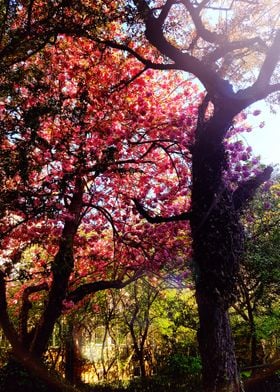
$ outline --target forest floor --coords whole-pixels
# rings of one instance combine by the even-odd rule
[[[177,377],[176,379],[164,376],[158,376],[142,379],[138,378],[131,381],[125,386],[121,387],[120,383],[112,384],[104,384],[96,385],[80,384],[77,389],[81,392],[202,392],[202,389],[200,379],[191,375],[187,375],[183,378]],[[13,363],[9,364],[0,369],[0,392],[51,392],[48,387],[41,382],[38,378],[31,376],[23,369]],[[251,387],[246,389],[246,392],[280,392],[280,374],[276,374],[266,380],[257,383]]]

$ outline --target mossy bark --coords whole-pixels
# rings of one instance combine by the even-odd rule
[[[203,383],[205,392],[239,392],[239,378],[228,314],[228,309],[234,297],[236,278],[239,266],[239,259],[243,249],[243,236],[242,227],[239,221],[239,215],[234,206],[232,194],[223,181],[223,171],[226,167],[227,160],[222,140],[228,125],[228,120],[220,115],[198,126],[193,153],[192,223],[194,272],[196,284],[196,296],[198,307],[200,325],[198,333],[198,339],[203,368]]]

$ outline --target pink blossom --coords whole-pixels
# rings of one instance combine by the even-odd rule
[[[73,308],[74,306],[74,302],[72,301],[67,301],[65,298],[62,302],[62,303],[64,310],[68,310]]]
[[[254,157],[252,160],[252,164],[255,165],[259,163],[259,158],[258,157]]]
[[[241,155],[241,160],[246,161],[247,161],[249,157],[248,154],[244,153]]]

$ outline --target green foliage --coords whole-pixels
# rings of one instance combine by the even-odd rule
[[[171,376],[176,377],[192,377],[194,376],[199,377],[201,370],[201,362],[199,357],[193,357],[184,355],[180,353],[176,353],[168,357],[168,358],[166,370],[164,371]]]
[[[143,379],[136,379],[131,382],[126,391],[133,392],[175,392],[173,391],[180,392],[200,392],[200,380],[188,379],[173,378],[165,376],[154,376],[154,377]]]
[[[280,330],[280,317],[279,302],[278,300],[269,310],[267,309],[263,309],[263,314],[261,314],[256,318],[257,332],[257,337],[260,339],[269,339],[274,335],[275,335],[279,336]]]
[[[244,222],[246,239],[245,244],[245,253],[241,263],[241,268],[238,283],[237,301],[232,312],[233,314],[231,318],[233,331],[236,343],[236,350],[239,363],[241,367],[251,365],[253,360],[256,364],[273,358],[279,348],[278,341],[275,337],[279,335],[279,296],[280,274],[279,262],[280,244],[280,232],[279,228],[280,218],[279,200],[280,188],[279,179],[275,181],[269,189],[261,189],[248,207],[244,216]],[[257,341],[253,342],[255,337]]]
[[[266,306],[274,300],[274,294],[277,294],[280,281],[279,256],[280,248],[280,232],[279,228],[280,218],[279,200],[280,184],[276,182],[267,192],[261,191],[254,200],[247,211],[245,222],[246,232],[246,252],[243,264],[250,279],[260,282],[260,290],[259,297]]]
[[[201,362],[199,357],[195,356],[189,356],[182,352],[174,350],[175,351],[165,358],[165,361],[162,362],[162,368],[158,369],[160,378],[163,379],[169,380],[174,390],[185,390],[189,392],[199,390],[201,381]],[[181,388],[185,387],[185,389]]]
[[[198,324],[198,318],[196,305],[193,292],[187,289],[180,290],[174,289],[164,290],[163,295],[156,301],[156,308],[158,316],[155,320],[155,324],[160,334],[165,338],[165,342],[174,347],[174,345],[186,348],[194,346],[196,341],[196,331]]]
[[[103,384],[95,386],[85,386],[81,387],[81,392],[201,392],[202,390],[200,378],[191,380],[187,379],[173,378],[166,376],[160,375],[151,377],[147,377],[143,379],[137,378],[128,383],[122,385],[116,384]]]
[[[246,370],[248,371],[242,371],[240,374],[242,379],[247,379],[251,377],[251,373],[253,372]]]

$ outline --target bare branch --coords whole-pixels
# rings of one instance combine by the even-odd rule
[[[174,46],[165,38],[162,27],[162,20],[153,16],[145,1],[134,1],[138,7],[138,9],[142,14],[146,27],[146,37],[150,43],[156,47],[162,54],[166,56],[174,62],[174,64],[154,64],[145,62],[145,64],[151,68],[160,69],[175,69],[185,71],[190,73],[197,77],[205,87],[211,96],[211,97],[215,97],[219,96],[229,98],[234,98],[234,93],[229,82],[223,79],[207,64],[195,57],[187,53],[183,53],[180,49]],[[144,8],[146,12],[142,12]]]
[[[46,290],[48,290],[48,284],[45,282],[38,285],[30,286],[25,288],[22,297],[22,304],[20,312],[19,321],[19,333],[22,344],[24,345],[28,336],[27,328],[28,316],[29,310],[31,309],[32,305],[30,300],[29,299],[30,295],[34,293]]]
[[[147,66],[150,62],[144,58],[133,49],[127,45],[118,43],[114,41],[110,40],[102,40],[96,39],[96,42],[103,45],[113,48],[125,51],[131,54],[138,60],[142,63]]]
[[[203,59],[206,63],[213,63],[219,59],[225,56],[226,54],[239,49],[250,48],[250,49],[255,45],[257,50],[264,52],[267,48],[267,47],[263,40],[262,41],[259,37],[256,37],[252,38],[239,41],[235,41],[231,42],[224,40],[221,45],[211,52],[205,55]]]
[[[264,61],[255,84],[256,85],[258,89],[266,88],[269,84],[272,75],[279,61],[280,55],[280,28],[276,33],[276,35],[273,42],[271,46],[268,50]]]
[[[23,346],[19,340],[15,329],[9,317],[7,310],[6,291],[5,279],[5,275],[0,269],[0,325],[2,328],[6,337],[11,345],[13,350],[13,354],[20,362],[23,366],[34,374],[39,377],[46,382],[50,389],[54,392],[59,392],[63,390],[71,392],[77,392],[77,389],[73,387],[64,384],[56,378],[53,378],[49,373],[47,369],[38,361],[38,357],[36,360],[30,354]]]
[[[199,12],[205,7],[207,8],[207,4],[211,1],[207,0],[206,0],[201,1],[197,6],[197,10],[198,8]]]
[[[91,204],[84,204],[89,206],[93,208],[94,208],[102,213],[102,214],[108,221],[111,225],[113,232],[116,236],[118,236],[118,232],[115,226],[113,217],[112,216],[108,210],[103,207],[97,205]]]
[[[198,9],[194,7],[193,6],[189,0],[181,0],[182,3],[186,8],[191,16],[192,19],[196,28],[197,34],[206,41],[212,43],[221,43],[225,40],[225,36],[221,34],[218,34],[207,29],[205,27],[200,17],[199,13],[199,9]]]
[[[280,30],[278,30],[274,39],[273,43],[267,51],[265,59],[259,73],[259,75],[255,83],[251,86],[243,90],[239,90],[236,94],[236,98],[243,102],[243,108],[244,108],[257,101],[265,98],[272,93],[280,90],[280,83],[277,83],[270,85],[270,80],[279,62],[280,56]]]
[[[146,26],[146,37],[150,43],[154,46],[164,55],[174,62],[174,64],[157,64],[149,63],[144,59],[139,60],[149,67],[160,69],[175,69],[185,71],[192,74],[198,78],[207,90],[213,103],[227,99],[228,103],[227,107],[231,107],[233,115],[255,102],[266,97],[279,89],[279,83],[269,86],[269,82],[279,60],[280,44],[280,32],[278,31],[271,47],[267,49],[266,44],[258,37],[237,41],[230,42],[222,35],[212,32],[205,28],[199,14],[201,10],[209,2],[203,1],[196,7],[188,0],[181,0],[192,17],[198,35],[206,41],[217,44],[217,48],[207,55],[201,60],[185,52],[183,52],[168,41],[164,36],[163,25],[172,4],[176,4],[171,1],[166,3],[166,6],[158,18],[154,16],[152,11],[144,0],[134,0],[143,19]],[[253,45],[258,51],[267,52],[266,57],[257,80],[253,86],[234,93],[231,85],[228,81],[221,78],[217,72],[211,67],[218,59],[235,50],[252,47]]]
[[[265,88],[266,96],[267,96],[272,93],[279,91],[280,91],[280,83],[278,83],[271,85],[267,86],[266,90]]]
[[[133,77],[125,79],[123,79],[119,82],[110,88],[110,93],[117,91],[119,92],[121,90],[126,87],[143,74],[148,68],[146,67],[136,73]]]
[[[162,26],[168,16],[168,14],[171,8],[176,2],[176,0],[167,0],[165,4],[162,8],[162,10],[158,18],[157,19]]]
[[[139,278],[144,272],[143,270],[139,269],[133,276],[124,281],[120,279],[109,281],[100,280],[100,281],[83,284],[76,289],[69,293],[66,300],[76,303],[80,301],[88,295],[93,294],[99,291],[110,289],[119,289],[123,288]]]
[[[105,41],[99,40],[94,38],[94,39],[97,43],[105,45],[109,47],[117,49],[128,52],[132,55],[140,62],[144,65],[145,65],[145,69],[143,70],[151,69],[164,70],[175,70],[173,69],[181,70],[181,67],[180,67],[175,64],[173,64],[155,63],[142,57],[139,53],[127,45],[118,43],[114,41],[110,40],[103,40]],[[86,35],[90,38],[92,38],[90,36]]]
[[[249,379],[245,381],[245,384],[246,390],[250,388],[251,391],[255,390],[256,387],[260,385],[260,382],[263,381],[268,380],[271,376],[275,375],[276,371],[279,371],[280,367],[280,360],[276,360],[276,361],[263,367],[265,369],[261,372],[256,374],[256,375]]]
[[[33,6],[34,4],[34,0],[30,0],[30,2],[28,8],[28,13],[27,28],[28,33],[30,33],[31,27],[32,11]]]
[[[233,304],[232,307],[237,313],[239,315],[247,322],[249,321],[248,317],[245,312],[244,312],[242,308],[241,308],[235,304]]]
[[[189,220],[191,216],[191,212],[185,212],[178,215],[171,216],[167,217],[157,216],[150,216],[148,212],[146,211],[142,205],[137,199],[133,199],[133,200],[135,204],[136,208],[140,214],[141,215],[150,223],[162,223],[167,222],[182,221]]]

